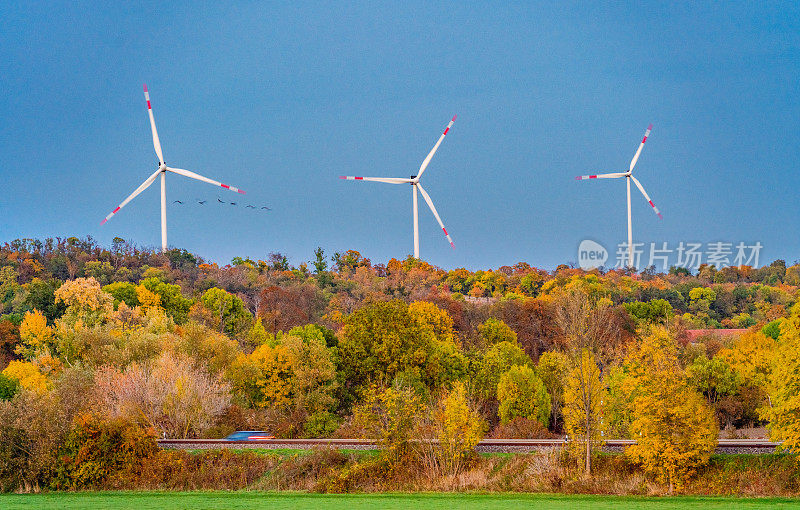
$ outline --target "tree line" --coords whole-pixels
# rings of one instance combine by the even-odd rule
[[[480,437],[568,437],[572,457],[589,476],[598,447],[611,436],[638,440],[625,454],[649,474],[677,487],[708,461],[719,433],[764,423],[790,450],[799,447],[800,429],[794,421],[800,338],[799,266],[778,261],[762,268],[700,268],[698,274],[619,271],[584,271],[564,265],[550,272],[521,263],[487,271],[444,270],[412,257],[376,265],[354,250],[327,257],[321,247],[307,263],[291,266],[284,255],[273,253],[261,260],[238,258],[221,267],[180,249],[164,253],[138,248],[118,238],[108,250],[89,239],[16,240],[0,247],[0,482],[5,487],[42,487],[71,480],[80,470],[64,448],[78,450],[89,429],[124,424],[160,437],[221,437],[237,429],[265,429],[283,437],[375,437],[382,442],[387,462],[401,463],[411,455],[442,471],[457,472],[469,464]],[[744,331],[732,337],[689,336],[689,329],[733,327]],[[438,438],[437,448],[420,452],[420,439]]]

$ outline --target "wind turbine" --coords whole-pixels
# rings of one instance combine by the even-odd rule
[[[167,251],[166,197],[165,178],[166,172],[171,172],[218,186],[243,194],[246,192],[236,188],[205,177],[187,170],[169,167],[165,164],[159,139],[157,132],[153,114],[147,85],[145,83],[144,88],[144,93],[147,105],[153,140],[154,148],[159,161],[157,170],[146,180],[102,221],[100,225],[104,224],[134,198],[148,188],[156,179],[160,173],[161,179],[161,229],[162,253]]]
[[[419,190],[444,233],[451,246],[455,248],[454,244],[443,223],[429,195],[424,189],[419,181],[428,165],[456,119],[454,115],[433,148],[422,163],[417,174],[413,175],[409,178],[388,178],[372,177],[340,176],[340,179],[353,180],[373,181],[394,184],[409,184],[412,186],[413,208],[413,230],[414,258],[419,259],[419,241],[418,218],[418,204],[417,191]]]
[[[593,175],[581,176],[577,176],[575,180],[582,180],[602,178],[618,178],[625,177],[627,184],[627,215],[628,237],[628,267],[633,268],[633,252],[632,231],[631,208],[631,179],[633,181],[660,219],[663,219],[662,215],[649,196],[642,185],[632,174],[634,168],[637,162],[646,141],[652,129],[652,124],[650,124],[647,129],[641,142],[630,164],[629,171],[622,173],[614,173]]]

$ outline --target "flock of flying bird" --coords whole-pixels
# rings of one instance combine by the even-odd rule
[[[254,206],[250,204],[246,204],[245,208],[254,209],[258,209],[270,211],[271,208],[264,206],[260,207]],[[236,202],[226,202],[217,197],[217,202],[224,204],[228,204],[233,206],[237,206],[239,204]],[[207,200],[194,199],[196,203],[204,206],[209,201]],[[174,200],[173,203],[181,205],[185,205],[185,202],[180,200]]]
[[[159,162],[156,171],[146,180],[102,221],[101,225],[105,223],[134,198],[145,190],[160,176],[161,192],[161,209],[162,251],[167,251],[166,200],[166,186],[165,181],[166,173],[170,172],[221,187],[242,194],[246,193],[242,190],[205,177],[190,171],[167,166],[164,160],[152,110],[147,85],[144,85],[144,91],[152,133],[154,148]],[[450,244],[454,248],[454,244],[443,223],[430,197],[421,185],[420,180],[429,163],[455,121],[457,116],[453,116],[436,143],[424,160],[416,174],[406,178],[366,177],[354,176],[340,176],[345,180],[368,181],[396,184],[408,184],[412,186],[414,258],[419,258],[418,199],[418,192],[422,195]],[[633,267],[633,249],[631,207],[631,182],[632,180],[659,218],[663,217],[641,184],[632,174],[652,127],[652,123],[647,129],[641,142],[630,164],[628,171],[624,172],[579,176],[577,180],[616,178],[626,177],[627,189],[628,262],[628,267]],[[217,197],[219,203],[237,206],[238,202],[226,202]],[[200,205],[205,205],[208,200],[195,200]],[[246,208],[257,209],[257,207],[247,203]],[[184,201],[176,200],[172,203],[183,205]],[[272,210],[268,207],[263,206],[259,210]]]

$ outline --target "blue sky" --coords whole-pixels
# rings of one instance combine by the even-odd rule
[[[107,245],[116,235],[150,247],[160,244],[158,184],[150,188],[101,228],[99,221],[154,171],[156,165],[141,84],[148,84],[166,162],[245,189],[244,202],[272,207],[273,211],[259,214],[240,206],[173,205],[172,200],[236,200],[235,194],[170,174],[167,181],[169,242],[223,264],[236,255],[260,258],[279,250],[295,264],[311,258],[317,245],[329,252],[356,249],[377,263],[412,252],[411,193],[409,187],[338,180],[338,175],[407,176],[414,174],[453,113],[459,117],[422,179],[457,246],[452,251],[431,215],[420,201],[421,257],[443,268],[490,268],[523,260],[546,269],[576,259],[577,244],[588,237],[611,249],[626,237],[624,181],[574,181],[574,175],[626,170],[648,123],[655,126],[634,172],[665,216],[659,221],[638,193],[633,197],[634,240],[642,242],[762,242],[761,261],[800,259],[800,136],[795,126],[800,115],[800,7],[795,3],[641,3],[600,8],[583,3],[454,3],[376,2],[187,4],[173,1],[129,6],[116,2],[3,3],[0,7],[0,108],[6,113],[0,127],[0,238],[91,235]]]

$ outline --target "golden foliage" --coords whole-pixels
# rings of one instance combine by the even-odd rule
[[[678,362],[677,345],[666,329],[659,328],[646,335],[638,349],[630,353],[626,360],[626,365],[637,387],[636,395],[632,402],[633,420],[629,428],[636,443],[626,449],[626,455],[643,466],[646,471],[655,475],[659,480],[669,484],[670,492],[676,487],[680,489],[699,467],[707,463],[716,445],[718,427],[712,412],[701,395],[690,387]]]
[[[16,379],[19,383],[21,387],[39,393],[45,393],[47,390],[47,379],[39,370],[36,364],[29,362],[15,361],[11,361],[7,367],[3,370],[2,374],[10,378]]]
[[[136,295],[142,309],[145,311],[151,308],[160,308],[162,304],[161,296],[152,292],[142,285],[138,285],[136,288]]]
[[[28,358],[32,357],[40,353],[48,352],[53,344],[55,336],[53,329],[47,325],[47,319],[42,312],[35,310],[32,312],[26,312],[20,327],[20,338],[23,345],[18,350]]]
[[[481,416],[474,408],[468,398],[466,389],[462,382],[456,382],[450,391],[446,391],[438,401],[433,411],[435,435],[438,441],[434,446],[437,460],[440,470],[450,474],[455,475],[462,471],[466,463],[475,453],[475,446],[479,443],[487,429],[487,425]]]
[[[596,359],[587,349],[581,351],[579,359],[575,360],[565,383],[563,408],[564,424],[564,429],[570,440],[568,447],[574,455],[583,454],[585,474],[590,474],[591,468],[591,457],[592,451],[600,447],[604,437],[603,402],[605,390],[601,380],[601,376]]]

